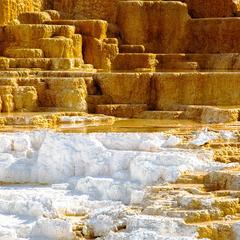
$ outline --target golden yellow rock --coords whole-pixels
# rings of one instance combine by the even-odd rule
[[[210,188],[208,189],[217,190],[221,189],[224,190],[239,190],[240,188],[239,180],[240,176],[238,171],[239,169],[234,170],[229,170],[215,171],[208,173],[204,179],[205,184]]]
[[[63,90],[67,88],[68,89],[73,89],[84,88],[86,87],[84,78],[75,78],[71,79],[65,78],[48,78],[46,81],[48,85],[49,89],[56,90]]]
[[[164,74],[156,74],[153,78],[155,82],[154,85],[156,92],[156,103],[156,109],[161,110],[168,110],[172,108],[176,108],[176,105],[199,105],[230,106],[236,106],[240,104],[239,92],[239,88],[235,88],[240,84],[238,76],[234,74],[222,73],[166,73]]]
[[[123,44],[138,45],[143,45],[148,52],[155,52],[170,53],[183,52],[186,32],[187,28],[187,24],[190,19],[186,5],[180,2],[172,1],[120,1],[119,5],[118,22],[123,40]]]
[[[239,209],[239,202],[238,198],[229,199],[225,199],[219,198],[217,199],[216,199],[214,204],[213,205],[213,206],[218,208],[222,210],[225,215],[233,215],[237,213]]]
[[[240,49],[239,44],[239,39],[234,37],[238,31],[240,24],[240,18],[203,18],[201,19],[193,19],[189,21],[188,28],[188,37],[186,40],[186,52],[195,53],[239,53]]]
[[[0,81],[0,86],[10,86],[8,87],[13,86],[17,86],[17,79],[13,78],[1,78]],[[10,93],[9,91],[8,93]]]
[[[119,117],[132,118],[136,115],[141,113],[142,112],[147,110],[147,105],[145,104],[105,104],[103,105],[97,105],[96,108],[96,113],[111,116]]]
[[[14,106],[13,95],[11,94],[5,94],[7,95],[3,95],[1,96],[3,104],[2,105],[2,111],[5,112],[9,113],[14,111]]]
[[[74,56],[73,49],[73,40],[69,38],[61,37],[56,37],[52,38],[43,38],[39,40],[39,45],[42,50],[43,50],[45,57],[50,58],[71,58]]]
[[[112,70],[133,70],[138,71],[138,69],[147,69],[150,71],[154,71],[156,68],[157,63],[156,56],[155,54],[139,53],[130,54],[124,53],[120,53],[122,54],[118,54],[114,60],[112,62]]]
[[[199,238],[208,238],[214,240],[223,240],[234,239],[233,233],[232,232],[232,228],[230,224],[223,224],[218,227],[216,225],[209,223],[208,225],[204,226],[199,226],[198,230],[199,236]]]
[[[10,22],[15,19],[22,13],[32,11],[39,11],[45,7],[47,7],[47,5],[46,1],[42,0],[1,0],[0,5],[0,24],[5,24]]]
[[[200,0],[162,1],[76,0],[35,0],[2,0],[0,4],[0,24],[7,24],[0,26],[0,58],[0,86],[15,87],[15,109],[10,105],[12,91],[4,90],[2,94],[10,107],[5,107],[5,111],[26,109],[21,96],[25,94],[23,88],[34,88],[38,97],[39,107],[57,107],[71,109],[87,109],[86,104],[87,99],[89,109],[94,112],[98,108],[121,115],[146,118],[175,120],[180,119],[189,119],[204,123],[221,123],[238,122],[240,114],[239,72],[222,72],[228,70],[239,70],[240,66],[238,29],[240,24],[239,17],[223,18],[225,16],[239,16],[239,0],[227,0],[223,3],[218,0],[210,0],[200,6]],[[134,104],[147,105],[145,111],[137,111],[136,115],[128,114],[127,110],[134,112],[137,108]],[[77,77],[89,78],[77,87],[73,83]],[[33,106],[36,106],[33,94],[34,90],[25,90],[32,93]],[[3,78],[8,76],[15,79],[15,83]],[[54,86],[49,87],[51,83],[47,77],[53,78]],[[62,83],[61,78],[70,78]],[[194,17],[202,17],[196,19],[190,17],[189,13]],[[35,109],[29,104],[26,108]],[[219,18],[201,18],[206,16]],[[205,73],[200,70],[211,70]],[[55,78],[60,78],[58,83]],[[223,70],[220,72],[210,71]]]
[[[135,118],[146,119],[155,119],[172,120],[181,119],[183,116],[183,111],[144,111],[139,114],[134,116]]]
[[[200,226],[198,229],[199,238],[208,238],[212,236],[214,231],[210,226]]]
[[[126,104],[147,104],[150,102],[151,82],[151,74],[142,74],[134,73],[130,74],[118,73],[114,73],[110,74],[101,74],[96,76],[96,80],[99,85],[101,89],[103,94],[112,97],[113,103]]]
[[[36,88],[38,98],[38,102],[39,106],[43,106],[45,101],[46,94],[45,94],[47,87],[47,83],[43,81],[39,78],[20,78],[19,80],[18,78],[17,84],[20,86],[30,86],[34,87],[35,90]]]
[[[47,82],[49,88],[46,92],[45,106],[52,106],[61,108],[66,109],[70,109],[78,111],[87,111],[87,105],[86,100],[87,94],[87,90],[84,78],[79,78],[71,79],[65,78],[57,79],[51,78],[53,79],[48,79]]]
[[[76,21],[75,25],[76,27],[76,32],[84,35],[99,39],[101,40],[106,38],[107,36],[107,29],[108,25],[106,21],[98,20],[83,20],[79,21]]]
[[[46,69],[50,69],[52,62],[52,60],[48,58],[9,58],[10,62],[10,68],[27,68]]]
[[[11,86],[0,86],[0,94],[2,102],[2,112],[6,112],[9,113],[14,111],[14,105],[12,91],[13,90]]]
[[[44,12],[48,13],[50,16],[52,20],[59,20],[60,18],[60,13],[58,11],[54,10],[44,10]]]
[[[2,0],[0,4],[1,4],[0,7],[0,23],[1,25],[6,23],[8,22],[10,17],[9,16],[9,1],[7,0]]]
[[[239,110],[237,109],[222,109],[211,107],[205,107],[201,115],[201,122],[206,123],[221,123],[234,122],[238,121],[239,115]]]
[[[238,121],[239,115],[239,109],[237,108],[228,108],[212,106],[196,105],[188,105],[184,107],[182,107],[184,110],[184,117],[188,119],[191,119],[199,121],[203,123],[210,123],[208,124],[215,123],[225,123]]]
[[[142,45],[120,45],[119,48],[120,52],[123,53],[144,53],[145,51],[145,47]]]
[[[2,85],[4,86],[0,86],[0,95],[11,94],[12,94],[13,87],[12,86],[4,85],[6,86]]]
[[[50,69],[53,70],[69,70],[74,69],[77,64],[76,65],[76,60],[72,58],[52,58],[50,62],[51,62]],[[82,62],[82,59],[79,61]]]
[[[1,96],[0,97],[0,112],[2,112],[2,106],[3,104]],[[2,121],[0,124],[1,125],[2,125]],[[1,121],[1,120],[0,119],[0,121]]]
[[[45,22],[45,21],[49,21],[51,20],[51,16],[46,12],[24,12],[19,15],[18,20],[21,22],[19,23],[26,24],[41,24]]]
[[[6,35],[9,39],[10,41],[18,43],[21,46],[25,46],[29,47],[29,48],[38,46],[38,41],[36,40],[43,38],[50,38],[54,36],[62,36],[67,38],[71,38],[74,34],[75,30],[75,26],[62,26],[54,25],[34,24],[22,24],[18,25],[8,25],[6,28]]]
[[[86,93],[85,89],[65,89],[56,93],[56,105],[57,107],[70,109],[78,111],[87,111],[87,104],[85,100],[86,98]]]
[[[82,35],[78,34],[74,34],[73,38],[72,36],[73,46],[73,56],[76,58],[81,58],[81,59],[83,58],[82,51]],[[83,61],[82,62],[83,64]]]
[[[20,87],[16,87],[13,91],[13,97],[15,105],[15,109],[18,111],[34,111],[37,109],[38,103],[38,99],[37,92],[35,88],[31,86],[18,86]]]
[[[42,58],[44,57],[44,53],[43,53],[42,49],[38,49],[24,48],[6,48],[4,52],[4,56],[11,58]]]
[[[0,42],[3,42],[5,39],[5,26],[1,25],[0,26]]]
[[[58,10],[64,18],[65,17],[75,19],[87,19],[85,18],[94,19],[102,19],[106,20],[110,22],[115,22],[116,20],[117,12],[118,0],[90,0],[86,1],[78,0],[72,1],[74,0],[53,0],[53,3],[54,9]]]
[[[183,2],[187,3],[189,10],[190,15],[195,18],[199,18],[220,17],[232,17],[236,15],[236,14],[240,9],[240,1],[238,0],[223,0],[225,1],[219,0],[210,0],[206,1],[196,0],[180,0]]]
[[[4,70],[9,68],[9,59],[1,57],[0,58],[0,69],[4,69]]]
[[[66,25],[75,26],[76,30],[76,33],[95,38],[102,40],[106,38],[107,36],[107,32],[108,24],[106,21],[100,20],[91,20],[87,19],[89,20],[62,20],[48,21],[44,22],[51,25]]]
[[[96,68],[98,69],[111,70],[112,66],[112,62],[118,54],[119,52],[118,45],[114,43],[115,44],[110,43],[110,44],[95,38],[89,37],[83,37],[83,53],[84,61],[87,63],[91,64]]]

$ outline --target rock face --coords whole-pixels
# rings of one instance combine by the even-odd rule
[[[37,92],[35,88],[30,86],[4,86],[0,85],[0,90],[1,106],[0,111],[9,113],[15,111],[34,111],[37,109],[38,103],[38,97]]]
[[[188,43],[187,52],[194,53],[239,53],[240,51],[239,46],[239,42],[238,38],[235,38],[236,34],[238,35],[239,32],[240,18],[209,18],[207,19],[194,19],[189,22],[188,31],[188,36],[190,36]]]
[[[10,22],[18,17],[21,13],[31,11],[39,11],[44,8],[47,7],[47,1],[43,0],[20,0],[22,1],[16,0],[2,0],[0,3],[0,24],[5,24]]]
[[[83,78],[75,79],[67,79],[61,78],[63,79],[50,79],[46,80],[47,86],[48,84],[48,88],[46,91],[46,100],[45,105],[50,106],[66,109],[78,111],[83,111],[83,112],[87,111],[86,97],[87,95],[86,86],[85,82]]]
[[[113,103],[128,104],[147,104],[150,102],[151,84],[150,79],[151,81],[151,74],[128,74],[120,73],[118,74],[102,74],[96,77],[96,80],[100,87],[103,95],[111,96]]]
[[[183,2],[187,4],[189,9],[189,13],[192,17],[197,18],[221,17],[229,17],[236,16],[238,12],[240,9],[240,1],[238,0],[224,0],[226,1],[218,0],[210,0],[206,1],[196,0],[180,0]]]
[[[82,111],[97,112],[115,116],[128,117],[168,119],[189,119],[206,123],[221,123],[239,121],[240,91],[238,87],[239,83],[239,73],[221,73],[217,71],[235,71],[240,69],[240,43],[239,32],[240,20],[238,16],[240,4],[238,0],[210,0],[203,3],[199,0],[166,1],[154,0],[156,1],[82,0],[45,0],[30,1],[22,0],[18,3],[14,0],[3,0],[1,3],[0,36],[0,87],[2,78],[13,77],[16,81],[16,89],[4,89],[0,107],[5,111],[20,111],[24,109],[53,108]],[[19,94],[25,96],[28,102],[32,99],[32,105],[27,104]],[[72,85],[75,81],[85,81],[77,87]],[[213,73],[200,73],[203,69]]]
[[[123,40],[125,44],[134,44],[132,45],[143,44],[148,52],[163,52],[165,53],[180,52],[184,51],[184,44],[186,25],[190,18],[188,15],[186,5],[179,2],[153,1],[122,1],[119,3],[118,22]]]
[[[213,105],[224,106],[227,102],[227,105],[238,105],[240,104],[235,96],[239,96],[239,90],[234,87],[239,85],[237,76],[233,74],[227,78],[224,73],[219,73],[217,77],[213,74],[210,73],[208,74],[201,73],[197,74],[182,74],[175,74],[175,78],[172,74],[167,74],[156,76],[155,80],[157,97],[156,103],[159,108],[164,108],[170,104],[171,106],[171,100],[175,105],[177,101],[180,104],[185,104],[189,105],[193,104],[198,105]],[[226,87],[221,87],[222,83]]]
[[[32,111],[36,110],[36,109],[38,105],[38,97],[36,89],[33,87],[23,86],[21,86],[13,90],[13,97],[15,105],[15,109],[18,111],[23,110]]]
[[[118,0],[87,0],[89,1],[79,0],[74,1],[72,0],[53,0],[53,5],[54,9],[58,10],[64,17],[75,19],[101,19],[106,20],[110,22],[114,22],[116,21],[117,9]]]

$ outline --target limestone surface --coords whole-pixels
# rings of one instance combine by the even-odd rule
[[[163,52],[165,53],[180,52],[184,51],[184,42],[187,22],[190,18],[188,14],[186,5],[179,2],[167,1],[121,1],[119,5],[118,22],[123,39],[125,44],[143,44],[148,52]]]
[[[182,138],[162,133],[116,133],[68,134],[38,131],[22,133],[5,133],[0,135],[1,176],[1,182],[8,183],[52,183],[52,186],[4,186],[0,187],[1,207],[0,226],[2,236],[14,239],[23,238],[28,238],[32,239],[41,237],[53,239],[74,239],[82,235],[86,239],[90,237],[100,237],[104,239],[131,239],[133,235],[140,238],[144,236],[156,239],[169,239],[187,240],[215,236],[207,228],[220,235],[225,232],[226,236],[236,233],[238,228],[238,220],[227,229],[221,226],[221,221],[232,221],[227,219],[228,215],[235,216],[239,210],[239,202],[234,193],[224,196],[222,192],[209,193],[205,192],[203,182],[206,174],[212,175],[212,171],[219,171],[229,165],[221,163],[214,162],[212,152],[207,149],[193,149],[189,146],[181,147]],[[220,220],[217,225],[208,226],[210,218]],[[185,174],[186,171],[207,171],[198,175]],[[61,154],[58,153],[61,148]]]
[[[240,54],[240,0],[151,0],[0,0],[0,240],[7,240],[85,240],[90,239],[109,240],[240,240],[240,129]]]
[[[227,0],[223,1],[219,0],[212,0],[204,1],[204,2],[200,0],[180,0],[183,2],[187,4],[188,6],[190,15],[195,18],[204,18],[213,17],[211,18],[218,17],[229,17],[236,16],[240,8],[240,1],[238,0]]]
[[[0,24],[5,24],[10,22],[17,18],[21,13],[32,11],[39,11],[44,8],[47,7],[47,1],[41,0],[20,0],[22,1],[16,0],[10,0],[12,1],[6,0],[2,0],[0,4]]]

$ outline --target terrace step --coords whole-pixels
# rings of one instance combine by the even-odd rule
[[[187,54],[157,54],[156,57],[158,63],[156,68],[159,70],[184,70],[195,70],[199,69],[199,65],[198,62],[190,59]]]
[[[168,217],[176,218],[175,217],[179,218],[183,218],[186,223],[196,223],[212,221],[218,220],[222,220],[223,218],[222,214],[221,213],[218,209],[206,210],[188,210],[176,209],[172,209],[174,210],[170,210],[162,211],[164,212],[162,213]]]
[[[199,66],[197,62],[166,62],[160,66],[158,64],[157,69],[160,70],[173,70],[177,71],[176,70],[180,71],[193,70],[198,70],[199,68]]]
[[[42,50],[43,49],[27,48],[6,48],[4,52],[4,56],[10,58],[44,58],[44,54]]]
[[[222,123],[233,122],[238,121],[239,117],[240,109],[238,106],[228,106],[220,107],[214,106],[194,105],[190,105],[186,106],[183,106],[183,107],[185,111],[183,115],[184,118],[197,120],[203,123]]]
[[[238,120],[237,112],[240,104],[240,98],[238,97],[240,93],[240,89],[235,87],[239,85],[239,72],[187,72],[177,73],[169,72],[167,73],[155,73],[153,78],[155,82],[157,97],[157,102],[156,110],[175,110],[177,105],[181,105],[210,106],[204,113],[201,120],[206,123],[214,123],[235,121]],[[228,108],[228,106],[236,106],[234,107]],[[182,109],[176,109],[181,111]]]
[[[120,53],[144,53],[145,51],[145,47],[142,45],[119,45],[119,49]]]
[[[235,172],[235,175],[239,173],[239,168],[220,170],[208,174],[205,172],[186,173],[180,176],[175,184],[156,185],[148,188],[142,207],[142,213],[149,215],[183,219],[187,225],[196,227],[200,239],[205,238],[216,240],[221,239],[225,240],[236,239],[236,233],[240,225],[240,206],[239,201],[240,191],[236,190],[229,190],[207,191],[209,186],[208,183],[209,175],[213,176],[212,181],[216,186],[210,190],[218,189],[225,189],[224,185],[219,184],[220,180],[223,184],[227,180],[222,175],[218,177],[214,174],[217,172],[223,172],[228,173]],[[237,183],[238,182],[236,178],[231,181]]]
[[[25,13],[21,13],[18,17],[18,20],[23,24],[41,24],[45,22],[43,21],[51,20],[51,16],[46,12],[23,12]]]
[[[240,219],[239,216],[237,216],[230,219],[225,219],[213,221],[209,221],[200,223],[196,223],[188,224],[190,226],[195,226],[197,229],[199,235],[198,238],[203,239],[201,238],[207,239],[219,240],[218,239],[224,240],[235,239],[237,240],[238,238],[236,234],[239,228],[240,223]]]
[[[35,44],[35,41],[42,38],[50,38],[56,36],[62,36],[68,38],[72,38],[75,33],[75,27],[73,26],[60,25],[32,24],[18,24],[16,25],[7,25],[5,28],[6,33],[9,39],[15,39],[16,42],[20,44],[22,43],[27,44],[25,43],[30,43]]]
[[[176,183],[189,184],[203,184],[204,182],[204,178],[206,174],[207,173],[202,172],[196,173],[198,172],[194,172],[194,174],[190,174],[190,173],[182,175],[178,178]]]
[[[136,118],[147,119],[171,119],[169,120],[176,119],[180,119],[183,113],[183,111],[145,111],[135,116]]]
[[[209,144],[209,148],[213,149],[214,153],[214,160],[217,161],[227,163],[233,162],[238,163],[240,162],[240,143],[238,142],[229,142],[227,143],[221,142],[217,143],[213,143]],[[237,136],[236,139],[235,141],[237,141]]]
[[[239,191],[240,189],[240,169],[238,168],[234,169],[231,169],[216,171],[211,172],[207,174],[204,178],[204,183],[209,189],[214,190],[232,190]]]
[[[95,113],[96,111],[97,104],[98,105],[111,104],[112,102],[112,101],[111,97],[110,97],[106,95],[88,95],[87,97],[88,109],[90,113]]]
[[[50,70],[36,71],[35,73],[37,77],[74,77],[72,78],[79,77],[92,77],[93,73],[89,71],[83,71],[80,69],[74,69],[72,70]],[[85,67],[90,69],[94,67],[90,64],[84,64]],[[92,71],[95,72],[95,70]]]
[[[121,53],[117,55],[112,64],[112,70],[125,70],[144,71],[151,71],[155,70],[157,63],[155,54],[147,53]]]
[[[184,54],[157,54],[158,66],[162,66],[166,63],[171,62],[195,62],[197,63],[200,70],[222,71],[231,70],[239,70],[240,68],[240,55],[237,53],[186,53]]]
[[[107,28],[108,23],[106,21],[102,20],[89,19],[87,20],[59,20],[45,21],[44,24],[49,25],[60,25],[75,26],[75,31],[77,34],[81,34],[99,39],[102,39],[106,38]]]
[[[148,106],[145,104],[109,104],[105,105],[97,105],[96,108],[96,113],[101,114],[113,116],[118,117],[122,117],[131,118],[140,113],[146,110],[147,110]]]
[[[10,62],[9,64],[10,68],[37,68],[47,70],[60,70],[77,69],[85,71],[91,71],[89,72],[95,71],[92,65],[88,64],[83,64],[81,58],[10,58]]]
[[[14,77],[24,77],[29,76],[30,72],[30,70],[28,69],[18,69],[17,71],[12,69],[10,70],[9,68],[8,70],[0,71],[0,77],[8,78],[11,77],[11,78]]]

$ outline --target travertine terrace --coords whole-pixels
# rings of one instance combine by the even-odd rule
[[[0,0],[0,183],[0,239],[8,240],[17,239],[48,240],[60,239],[141,240],[187,240],[200,239],[223,240],[240,240],[240,36],[240,0],[181,0],[177,1],[161,0]]]

